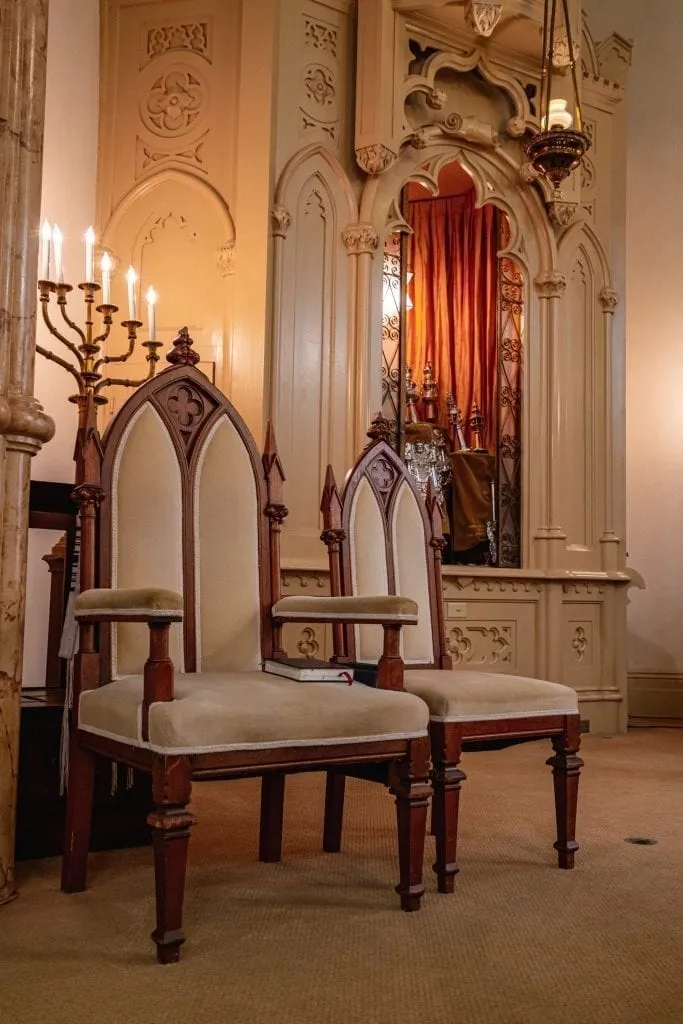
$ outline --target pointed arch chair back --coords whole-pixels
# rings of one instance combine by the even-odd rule
[[[321,507],[324,524],[323,540],[327,543],[330,559],[332,592],[358,596],[384,593],[413,599],[419,607],[419,621],[416,627],[402,631],[401,654],[406,666],[451,668],[451,659],[445,644],[440,569],[442,543],[441,518],[434,493],[430,488],[425,503],[404,463],[386,442],[375,442],[363,453],[349,473],[340,495],[329,466]],[[377,663],[382,650],[382,629],[372,625],[358,625],[335,633],[335,647],[353,662]]]
[[[248,428],[230,402],[193,365],[179,365],[165,370],[138,390],[122,407],[102,439],[102,485],[104,497],[100,513],[98,586],[122,588],[155,587],[184,594],[184,620],[171,626],[171,657],[180,672],[248,671],[260,669],[262,660],[273,656],[273,628],[270,611],[279,594],[279,523],[286,512],[280,500],[283,477],[270,426],[264,457],[260,456]],[[147,629],[142,623],[103,624],[102,677],[110,679],[141,673],[148,653]]]

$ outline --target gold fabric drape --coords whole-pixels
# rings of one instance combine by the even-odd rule
[[[499,213],[490,203],[477,210],[473,191],[463,195],[425,201],[407,202],[407,220],[413,229],[410,243],[409,268],[413,273],[412,288],[413,309],[407,312],[406,362],[412,367],[414,378],[420,383],[425,362],[432,362],[439,389],[439,424],[447,427],[446,394],[452,392],[465,420],[465,439],[471,443],[469,418],[474,401],[478,404],[484,416],[484,443],[489,451],[495,451],[497,428],[497,257],[499,233]]]

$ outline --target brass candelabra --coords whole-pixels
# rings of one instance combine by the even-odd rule
[[[144,324],[136,319],[123,320],[121,324],[127,331],[128,349],[120,355],[103,354],[103,348],[110,336],[114,315],[120,307],[110,303],[94,305],[101,286],[93,281],[80,283],[77,287],[83,294],[85,308],[84,327],[79,326],[67,313],[68,296],[73,290],[72,285],[41,279],[38,285],[43,319],[52,336],[56,338],[71,355],[73,362],[40,345],[35,347],[42,356],[58,364],[76,379],[79,391],[68,399],[83,409],[88,404],[103,405],[109,400],[100,392],[110,386],[137,387],[153,377],[159,357],[157,350],[163,345],[153,337],[141,344],[147,351],[146,359],[149,364],[147,376],[138,380],[105,376],[101,370],[110,364],[127,362],[135,351],[138,331]],[[75,337],[75,342],[62,334],[50,317],[49,306],[53,294],[64,322]],[[94,313],[101,315],[103,330],[95,334]]]

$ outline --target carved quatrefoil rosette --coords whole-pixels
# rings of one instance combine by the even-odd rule
[[[397,471],[384,456],[380,456],[371,463],[368,473],[384,505],[386,506],[397,476]]]
[[[140,112],[147,128],[157,135],[164,136],[177,136],[189,131],[203,112],[208,94],[205,84],[195,70],[175,69],[155,79]]]

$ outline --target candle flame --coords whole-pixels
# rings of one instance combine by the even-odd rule
[[[62,233],[57,224],[55,224],[52,229],[52,240],[55,245],[58,246],[62,243],[63,239]]]
[[[93,227],[89,226],[85,233],[84,237],[86,242],[94,246],[95,240],[95,235]]]
[[[129,285],[135,284],[137,280],[137,275],[135,269],[130,265],[126,274],[126,278]]]
[[[146,300],[149,305],[155,305],[157,298],[157,294],[153,287],[150,286],[146,294]]]
[[[44,241],[50,241],[52,234],[52,230],[49,222],[45,219],[43,223],[41,231],[42,237]]]
[[[108,252],[104,252],[101,258],[100,265],[102,273],[110,273],[113,268],[113,262]]]

